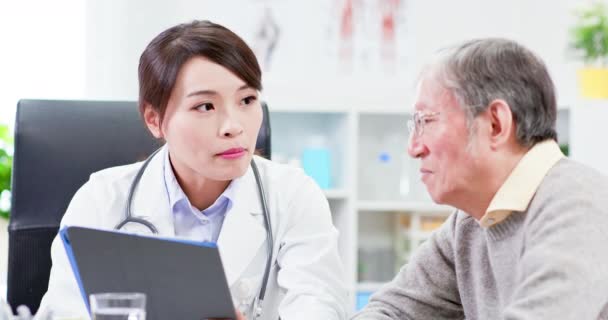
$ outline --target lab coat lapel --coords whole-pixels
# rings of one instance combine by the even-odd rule
[[[227,280],[230,286],[239,278],[251,261],[256,255],[260,247],[264,242],[266,238],[266,231],[263,219],[261,206],[257,190],[255,178],[251,166],[244,176],[238,179],[235,192],[236,196],[232,203],[232,207],[227,211],[218,240],[218,245],[223,264],[225,269]]]
[[[158,230],[160,236],[166,236],[170,237],[175,235],[173,215],[169,203],[164,177],[164,163],[167,151],[167,146],[165,145],[162,150],[155,155],[144,172],[135,193],[132,210],[134,216],[142,217],[153,224]]]

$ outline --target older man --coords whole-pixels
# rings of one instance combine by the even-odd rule
[[[543,62],[531,52],[517,43],[502,39],[482,39],[468,42],[443,52],[436,61],[424,70],[419,81],[408,149],[411,156],[420,159],[422,180],[434,201],[457,208],[443,226],[418,250],[413,258],[390,283],[373,295],[369,305],[353,319],[608,319],[608,179],[596,171],[565,158],[556,142],[556,101],[553,83]]]

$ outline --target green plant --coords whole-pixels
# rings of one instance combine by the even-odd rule
[[[12,167],[13,138],[7,125],[0,124],[0,199],[3,199],[2,195],[10,191]],[[0,217],[8,218],[10,213],[10,208],[7,209],[2,206],[2,201],[0,201]]]
[[[608,12],[606,7],[603,3],[595,2],[588,6],[580,9],[575,12],[576,18],[576,23],[570,30],[570,46],[587,65],[599,65],[604,66],[608,60]]]

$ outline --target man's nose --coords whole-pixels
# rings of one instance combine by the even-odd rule
[[[408,154],[413,158],[419,158],[423,157],[426,151],[425,145],[421,143],[420,139],[419,135],[418,137],[415,133],[411,133],[408,139]]]

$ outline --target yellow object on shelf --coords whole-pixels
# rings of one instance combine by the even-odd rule
[[[422,217],[420,223],[420,229],[423,231],[428,232],[433,231],[438,228],[443,224],[446,219],[446,217],[429,216],[425,217]]]
[[[399,214],[398,218],[399,220],[399,224],[402,229],[409,230],[411,227],[411,215],[407,214]]]
[[[598,99],[608,99],[608,68],[585,68],[578,71],[579,83],[580,91],[583,98]]]

